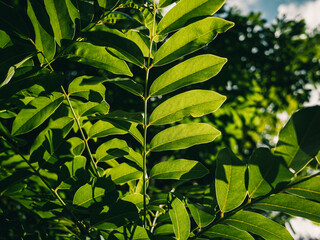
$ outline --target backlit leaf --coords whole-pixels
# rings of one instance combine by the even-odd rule
[[[122,135],[127,133],[128,132],[118,128],[111,123],[105,121],[99,120],[101,121],[96,122],[90,129],[88,136],[90,138],[94,138],[105,137],[111,135]]]
[[[185,92],[175,96],[167,100],[158,106],[152,113],[149,120],[149,124],[154,125],[158,125],[167,124],[182,120],[184,118],[189,116],[196,117],[200,117],[207,114],[211,113],[217,110],[223,103],[226,99],[226,97],[217,93],[213,91],[205,90],[190,90],[192,91]]]
[[[219,238],[235,240],[254,240],[254,238],[248,233],[244,231],[229,225],[218,224],[205,231],[203,235],[210,238],[210,239]]]
[[[200,229],[207,226],[214,220],[215,216],[215,215],[214,211],[210,208],[202,206],[201,204],[188,202],[188,207],[190,210],[192,216],[195,221]]]
[[[105,193],[105,189],[100,187],[93,187],[93,186],[89,184],[84,184],[86,185],[81,186],[76,192],[73,199],[73,204],[76,205],[84,207],[88,207],[89,206],[93,203],[97,201],[99,198],[103,197]]]
[[[221,69],[223,65],[227,62],[227,59],[216,56],[214,55],[206,54],[191,58],[175,66],[164,73],[157,78],[151,85],[149,95],[154,96],[163,95],[188,85],[206,81],[217,74]]]
[[[96,152],[96,161],[99,162],[104,162],[118,158],[128,154],[129,150],[129,148],[126,142],[123,140],[117,139],[115,138],[106,142],[105,142],[99,146]]]
[[[191,179],[200,178],[204,176],[209,172],[200,162],[192,160],[178,159],[180,160],[176,160],[161,162],[155,165],[151,170],[150,174],[150,178],[159,179],[178,179],[176,180],[185,179]]]
[[[319,203],[302,198],[288,194],[279,193],[257,202],[252,207],[265,210],[272,211],[279,211],[287,213],[295,216],[299,216],[316,222],[320,222],[320,203]]]
[[[291,187],[285,190],[288,192],[304,197],[309,199],[319,201],[320,203],[320,176],[316,176],[301,182],[302,183],[295,184]]]
[[[41,5],[36,1],[32,0],[28,0],[28,7],[27,12],[30,19],[32,23],[35,33],[35,44],[38,50],[42,52],[43,54],[38,54],[38,57],[41,64],[46,64],[53,59],[56,50],[56,46],[54,38],[52,29],[50,25],[49,19]],[[46,57],[44,59],[43,55]]]
[[[245,180],[246,164],[239,159],[228,149],[224,149],[219,152],[216,162],[217,162],[215,177],[215,183],[216,195],[219,207],[222,213],[230,211],[234,209],[242,204],[247,194]]]
[[[160,66],[174,61],[183,56],[202,48],[214,39],[218,33],[222,33],[226,31],[234,25],[233,23],[216,17],[209,17],[191,24],[184,28],[179,31],[173,35],[161,46],[157,52],[154,57],[153,65]]]
[[[202,18],[210,16],[216,12],[217,10],[221,8],[225,1],[226,0],[180,0],[178,4],[171,9],[162,19],[159,24],[157,28],[157,35],[165,34],[174,31],[187,25]],[[159,5],[164,4],[160,2]]]
[[[288,240],[293,239],[292,237],[286,228],[279,224],[257,213],[246,211],[241,211],[227,218],[224,222],[237,228],[259,235],[265,239],[276,240]]]
[[[50,22],[53,29],[55,39],[58,45],[61,46],[61,41],[64,39],[70,39],[70,40],[74,37],[75,31],[75,26],[69,14],[67,6],[65,0],[44,0],[45,7],[50,19]]]
[[[157,134],[151,141],[150,146],[150,151],[157,151],[174,150],[183,149],[194,145],[206,143],[213,141],[215,138],[221,134],[218,130],[211,126],[207,124],[201,123],[192,123],[188,124],[182,124],[172,127],[166,129]]]
[[[169,213],[173,228],[176,238],[180,240],[184,240],[188,239],[190,232],[190,222],[189,215],[184,205],[179,198],[175,198],[172,202],[170,206]]]
[[[142,171],[126,163],[122,163],[116,167],[112,168],[108,173],[109,176],[110,174],[112,181],[116,184],[122,184],[130,181],[139,179],[143,174]]]
[[[12,135],[20,135],[28,132],[32,130],[42,124],[45,120],[51,116],[60,105],[64,99],[64,96],[60,93],[55,93],[48,97],[40,97],[36,98],[29,103],[26,107],[19,112],[13,123],[12,130]]]
[[[64,56],[68,59],[95,67],[103,69],[111,72],[117,74],[121,74],[129,76],[133,76],[131,72],[125,61],[119,59],[115,57],[106,51],[105,47],[96,46],[89,43],[83,42],[75,42],[64,52]]]

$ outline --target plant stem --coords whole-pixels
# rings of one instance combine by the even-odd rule
[[[72,112],[74,118],[76,122],[83,139],[85,143],[86,148],[90,157],[90,165],[94,174],[98,177],[100,177],[100,175],[98,171],[97,166],[95,162],[91,151],[88,143],[88,139],[86,138],[84,133],[81,127],[81,125],[78,117],[75,112],[70,100],[69,95],[68,95],[62,85],[61,88],[67,100],[69,106]]]

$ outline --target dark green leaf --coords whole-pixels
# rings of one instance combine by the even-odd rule
[[[99,146],[96,152],[96,161],[99,162],[104,162],[118,158],[128,154],[129,152],[129,148],[126,142],[123,140],[117,139],[115,138],[106,142],[105,142]]]
[[[191,179],[200,178],[204,176],[209,173],[208,169],[203,166],[200,162],[192,160],[178,159],[180,160],[173,160],[169,161],[161,162],[155,165],[151,170],[150,174],[150,178],[159,179],[175,179],[179,180],[186,179]]]
[[[170,206],[169,213],[173,228],[176,238],[180,240],[187,240],[190,234],[190,222],[189,215],[184,205],[179,198],[175,198],[172,202]]]
[[[223,221],[233,226],[240,229],[251,232],[260,236],[265,239],[276,240],[288,240],[293,239],[292,237],[286,228],[275,222],[257,213],[246,211],[240,211]]]
[[[158,106],[152,113],[149,120],[149,125],[158,125],[167,124],[182,120],[184,118],[189,116],[196,117],[200,117],[207,114],[211,113],[217,110],[223,103],[226,99],[226,97],[217,93],[213,91],[205,90],[190,90],[192,91],[185,92],[175,96],[167,100]]]
[[[7,189],[10,187],[15,185],[23,181],[23,180],[28,178],[33,175],[33,173],[27,170],[23,169],[22,170],[18,170],[14,172],[14,173],[7,177],[3,179],[1,179],[0,184],[0,195]]]
[[[144,89],[142,85],[138,83],[131,79],[127,78],[116,78],[114,79],[109,79],[105,82],[109,82],[115,84],[120,87],[133,94],[138,96],[143,97],[143,91]]]
[[[126,37],[132,41],[139,47],[142,52],[144,57],[149,57],[150,49],[149,51],[150,45],[150,40],[147,36],[140,32],[132,30],[129,30],[129,31],[125,33]],[[156,49],[154,43],[152,46],[152,49],[150,57],[153,58]]]
[[[174,61],[183,56],[202,48],[214,39],[218,33],[222,33],[226,31],[234,25],[233,23],[219,18],[213,17],[209,17],[191,24],[184,28],[179,31],[173,35],[161,46],[157,52],[154,57],[153,65],[160,66]]]
[[[254,238],[248,233],[232,226],[225,225],[221,224],[216,224],[218,225],[215,225],[209,229],[205,231],[203,235],[208,237],[211,239],[215,238],[219,238],[235,240],[253,240]]]
[[[12,135],[20,135],[28,132],[32,130],[42,124],[45,120],[51,116],[60,105],[64,99],[64,95],[60,93],[54,93],[49,97],[40,97],[36,98],[29,103],[25,108],[21,110],[15,119],[13,123],[12,130]]]
[[[192,216],[195,221],[200,229],[207,226],[214,220],[215,216],[215,215],[214,211],[210,208],[202,206],[201,204],[188,202],[188,207],[190,210]]]
[[[50,62],[53,58],[55,54],[56,48],[55,40],[54,40],[52,28],[51,28],[49,19],[41,5],[37,1],[33,0],[28,0],[28,15],[32,23],[35,33],[35,43],[37,50],[43,53],[38,55],[39,60],[42,65]],[[46,57],[44,59],[43,55]]]
[[[106,51],[105,47],[96,46],[89,43],[83,42],[75,42],[64,52],[64,56],[68,59],[85,64],[98,68],[104,69],[113,73],[117,74],[121,74],[129,76],[133,76],[131,72],[125,61],[119,59],[115,57]]]
[[[64,39],[73,39],[75,32],[75,26],[69,14],[66,2],[65,0],[44,0],[45,7],[50,19],[50,22],[53,29],[55,39],[58,45],[61,46],[61,41]]]
[[[287,213],[295,216],[299,216],[305,218],[312,220],[310,221],[320,222],[320,203],[318,203],[302,198],[288,194],[278,193],[280,194],[273,195],[254,204],[253,207],[260,209],[274,211],[279,211]]]
[[[175,66],[164,73],[155,80],[151,85],[149,95],[154,96],[163,95],[188,85],[206,81],[217,74],[221,69],[223,65],[227,62],[227,59],[219,57],[213,55],[205,54],[207,55],[202,55],[191,58]]]
[[[118,128],[111,123],[105,121],[99,120],[101,121],[96,122],[90,129],[88,136],[90,138],[96,138],[105,137],[111,135],[122,135],[128,133],[127,131]]]
[[[289,121],[285,126],[280,132],[279,136],[279,140],[275,149],[275,153],[280,156],[284,158],[288,166],[297,172],[301,171],[315,156],[320,149],[320,123],[320,109],[319,105],[314,107],[304,108],[293,114]]]
[[[0,30],[0,49],[3,48],[7,47],[12,45],[11,39],[9,35],[4,31]]]
[[[156,31],[158,35],[165,34],[174,31],[202,18],[207,17],[212,15],[221,8],[225,1],[226,0],[180,0],[178,4],[171,9],[163,18],[160,22],[158,26]],[[160,6],[164,4],[166,5],[166,0],[163,4],[163,1],[158,3]]]
[[[139,27],[141,27],[142,24],[130,16],[122,12],[120,12],[114,11],[110,13],[102,20],[104,24],[111,28],[122,29],[133,29]]]
[[[281,157],[274,156],[269,149],[265,148],[258,148],[253,154],[249,160],[249,167],[248,165],[249,172],[249,176],[248,193],[250,198],[254,198],[265,195],[272,191],[279,183],[284,182],[289,182],[293,175],[286,166]]]
[[[142,171],[126,163],[121,163],[121,164],[111,169],[110,170],[107,175],[108,177],[110,174],[112,181],[116,184],[121,184],[126,183],[130,181],[139,179],[143,174]]]
[[[245,181],[246,164],[240,160],[228,149],[224,149],[219,152],[216,162],[217,164],[215,175],[215,183],[216,195],[219,207],[222,213],[230,211],[236,208],[242,204],[245,199],[247,192]]]

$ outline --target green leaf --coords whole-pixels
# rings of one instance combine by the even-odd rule
[[[38,57],[41,64],[46,64],[53,59],[56,50],[56,46],[55,41],[53,37],[53,33],[52,29],[50,25],[50,21],[44,10],[40,4],[36,1],[32,0],[28,0],[28,5],[27,12],[30,19],[32,23],[35,33],[35,43],[37,50],[41,51],[43,54],[38,54]],[[43,55],[46,57],[44,59]]]
[[[142,85],[131,79],[127,78],[116,78],[114,79],[109,79],[105,82],[109,82],[114,84],[135,95],[142,97],[143,97],[144,91],[144,89]]]
[[[75,78],[70,84],[68,88],[68,94],[72,96],[75,96],[82,97],[88,100],[96,100],[99,102],[103,99],[105,99],[105,93],[106,89],[102,83],[97,83],[94,81],[96,77],[86,76],[82,76]],[[97,92],[100,96],[100,100],[99,97],[93,95]]]
[[[73,204],[79,206],[85,207],[89,207],[92,203],[96,202],[102,197],[105,195],[105,189],[100,187],[93,187],[93,186],[89,184],[84,184],[86,185],[81,186],[76,192],[73,199]]]
[[[291,193],[304,197],[308,199],[315,200],[320,202],[320,187],[319,189],[320,183],[320,176],[316,176],[314,177],[309,178],[311,179],[306,180],[294,185],[287,189],[285,190],[290,193]]]
[[[217,224],[212,227],[204,232],[203,235],[210,238],[210,239],[217,238],[221,238],[235,240],[253,240],[254,238],[248,233],[232,226],[225,225],[221,224]]]
[[[175,150],[187,148],[195,145],[200,144],[207,143],[212,141],[221,134],[218,130],[208,124],[200,123],[191,123],[189,124],[182,124],[172,127],[166,129],[157,134],[151,141],[150,146],[150,151],[156,151]]]
[[[0,49],[0,86],[1,88],[5,85],[9,83],[9,82],[13,76],[16,70],[16,68],[20,67],[26,60],[30,59],[30,57],[36,53],[36,50],[28,45],[24,46],[21,46],[16,44],[16,45]]]
[[[121,198],[121,200],[130,202],[134,204],[140,209],[144,208],[143,207],[143,195],[139,193],[132,193],[134,194],[129,194]]]
[[[320,165],[320,150],[317,155],[316,154],[315,158],[319,165]]]
[[[143,26],[142,25],[141,23],[130,16],[129,15],[122,12],[112,11],[114,12],[109,13],[102,21],[104,24],[111,28],[122,29],[133,29],[139,27]]]
[[[252,207],[264,210],[273,211],[279,211],[287,213],[295,216],[299,216],[316,222],[320,222],[320,204],[306,199],[295,196],[289,194],[279,193],[280,194],[273,195],[256,203],[254,203]]]
[[[320,106],[316,106],[302,109],[292,115],[292,116],[285,126],[280,132],[279,136],[279,140],[276,147],[274,153],[284,158],[288,166],[297,172],[301,171],[317,154],[320,149],[320,123]]]
[[[88,136],[90,138],[96,138],[105,137],[111,135],[120,135],[127,134],[128,132],[118,128],[111,123],[105,121],[99,120],[101,121],[96,122],[90,129]]]
[[[125,33],[126,37],[132,41],[139,47],[142,52],[144,57],[149,57],[150,40],[147,36],[140,32],[132,30],[129,30],[129,31]],[[152,46],[152,49],[150,57],[153,58],[156,50],[156,47],[154,43]]]
[[[178,0],[159,0],[158,8],[163,8],[168,6],[177,1]]]
[[[200,117],[207,114],[211,113],[217,110],[223,103],[226,99],[226,97],[217,93],[213,91],[205,90],[190,90],[192,91],[185,92],[175,96],[167,100],[158,106],[152,113],[149,120],[149,125],[159,125],[173,123],[181,120],[186,117],[190,116],[195,117]]]
[[[0,30],[0,49],[3,48],[7,47],[12,45],[11,39],[9,35],[4,31]]]
[[[163,95],[188,85],[203,82],[213,77],[218,74],[223,66],[228,60],[214,55],[206,54],[191,58],[175,66],[164,73],[157,78],[151,85],[149,95],[154,96]]]
[[[155,165],[151,170],[150,174],[150,178],[159,179],[178,179],[176,180],[191,179],[200,178],[208,174],[209,173],[208,169],[203,166],[200,162],[192,160],[178,159],[180,160],[176,160],[161,162]]]
[[[136,226],[133,226],[121,227],[113,231],[111,234],[112,237],[107,238],[111,240],[113,240],[117,239],[118,240],[128,240],[126,239],[135,240],[150,240],[150,237],[149,237],[146,229],[140,226],[134,225]]]
[[[102,117],[105,118],[117,120],[121,120],[129,122],[133,122],[141,124],[143,123],[143,114],[139,112],[126,112],[121,110],[117,110],[112,112]]]
[[[258,148],[253,154],[250,158],[248,163],[249,177],[248,189],[249,197],[252,198],[260,197],[269,193],[276,188],[277,185],[282,182],[289,182],[293,175],[286,166],[281,157],[278,157],[272,154],[269,149],[265,148]]]
[[[61,41],[64,39],[73,39],[75,32],[75,26],[69,14],[67,6],[65,0],[44,0],[45,7],[50,19],[51,26],[52,26],[54,34],[54,37],[58,45],[61,46]]]
[[[212,15],[221,8],[225,1],[226,0],[180,0],[178,4],[171,9],[162,19],[158,25],[156,33],[159,35],[168,33],[174,31],[202,18],[207,17]],[[166,4],[167,0],[164,4],[163,1],[158,4],[161,5]]]
[[[234,25],[233,23],[219,18],[213,17],[209,17],[191,24],[184,28],[179,31],[173,35],[161,46],[157,52],[154,57],[153,66],[159,66],[164,65],[174,61],[181,57],[200,49],[206,45],[214,39],[218,33],[222,33],[226,31]]]
[[[63,181],[66,182],[70,179],[72,179],[76,178],[77,171],[81,169],[83,169],[84,170],[86,165],[87,159],[83,156],[75,156],[75,157],[72,161],[68,162],[65,163],[66,169],[67,167],[68,175]]]
[[[193,218],[200,229],[209,225],[213,221],[215,217],[215,213],[214,212],[211,208],[205,207],[198,203],[193,204],[195,203],[188,202],[187,204]]]
[[[124,34],[119,31],[115,29],[111,29],[103,25],[99,25],[92,29],[93,30],[84,34],[88,41],[99,46],[107,47],[107,50],[111,52],[116,56],[122,59],[133,63],[140,67],[144,67],[144,57],[139,47],[132,41],[126,38]]]
[[[74,61],[89,65],[94,67],[103,69],[111,72],[115,74],[121,74],[129,76],[133,76],[126,62],[115,57],[106,51],[105,47],[96,46],[89,43],[83,42],[74,42],[64,53],[64,57],[73,61]]]
[[[88,102],[84,103],[81,101],[76,101],[77,104],[77,106],[72,106],[77,109],[78,113],[77,115],[78,117],[82,117],[91,115],[96,114],[108,114],[110,107],[108,103],[104,100],[103,100],[99,103],[100,102]],[[74,98],[72,102],[74,102],[75,100]],[[89,93],[89,98],[90,98],[90,94]],[[94,99],[91,99],[92,100],[94,101]]]
[[[180,240],[187,240],[190,234],[190,222],[189,215],[184,205],[181,201],[180,199],[176,198],[172,201],[171,206],[170,210],[169,208],[169,213],[173,228],[176,238]]]
[[[118,158],[128,154],[129,152],[129,148],[126,142],[123,140],[117,139],[115,138],[106,142],[105,142],[99,146],[96,152],[96,161],[99,162],[104,162]]]
[[[129,153],[130,154],[123,156],[127,159],[136,163],[139,167],[143,168],[143,158],[141,154],[135,151],[131,148],[129,148]]]
[[[84,140],[77,137],[73,137],[67,140],[67,142],[71,144],[71,152],[76,156],[78,156],[82,154],[85,148],[85,144]]]
[[[292,237],[286,228],[275,222],[257,213],[246,211],[241,211],[227,218],[224,222],[233,226],[240,229],[251,232],[269,240],[288,240],[293,239]]]
[[[64,99],[64,95],[60,93],[54,93],[49,97],[40,97],[36,98],[29,103],[26,107],[19,112],[13,123],[12,130],[12,135],[20,135],[28,132],[32,130],[40,125],[55,112],[56,109],[60,106]]]
[[[154,233],[154,235],[169,235],[174,234],[173,228],[172,224],[165,224],[160,226],[159,226],[155,228]]]
[[[121,184],[129,182],[135,180],[139,179],[143,174],[142,171],[126,163],[122,163],[116,167],[113,168],[109,171],[107,176],[109,176],[110,174],[112,181],[116,184]]]
[[[105,209],[101,212],[99,216],[95,216],[91,220],[91,224],[99,229],[108,230],[112,230],[116,229],[116,228],[138,219],[138,211],[135,205],[129,202],[120,200],[119,201],[109,207],[105,207]]]
[[[242,204],[245,199],[247,192],[245,182],[246,164],[240,160],[228,149],[224,149],[219,152],[216,162],[217,164],[215,175],[215,185],[217,200],[220,209],[222,213],[230,211],[236,208]]]
[[[0,195],[7,189],[11,187],[12,186],[16,185],[23,181],[23,180],[28,178],[34,174],[34,173],[24,169],[20,169],[22,170],[17,170],[14,172],[9,176],[5,178],[0,180]]]

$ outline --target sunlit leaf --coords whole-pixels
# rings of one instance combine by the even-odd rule
[[[175,198],[170,205],[169,213],[175,235],[177,239],[184,240],[188,239],[190,232],[190,221],[188,213],[184,205],[179,198]]]
[[[214,220],[215,216],[215,215],[214,211],[210,208],[202,206],[201,204],[188,202],[187,204],[193,218],[197,224],[200,229],[207,226]]]
[[[110,174],[112,181],[116,184],[122,184],[130,181],[139,179],[142,175],[143,174],[142,171],[126,163],[122,163],[116,167],[112,168],[108,173],[109,176]]]
[[[160,22],[157,28],[157,34],[165,34],[173,31],[183,27],[193,22],[205,17],[210,16],[216,12],[217,10],[221,8],[225,0],[180,0],[178,4],[171,9],[163,18]],[[159,4],[160,6],[165,5],[173,1],[160,1]]]
[[[289,194],[279,193],[257,202],[252,206],[255,208],[271,211],[279,211],[287,213],[295,216],[299,216],[305,218],[312,220],[310,221],[320,222],[320,203],[319,203],[295,196]]]
[[[237,228],[259,235],[265,239],[276,240],[287,240],[293,239],[292,237],[286,228],[279,224],[257,213],[246,211],[241,211],[227,218],[224,222]]]
[[[99,162],[104,162],[118,158],[128,154],[129,150],[129,148],[126,142],[123,140],[117,139],[115,138],[106,142],[105,142],[99,146],[96,152],[96,161]]]
[[[248,233],[244,231],[239,229],[232,226],[220,224],[217,224],[205,231],[203,235],[208,237],[211,239],[215,238],[219,238],[235,240],[253,240],[254,238]]]
[[[75,42],[64,52],[64,56],[68,59],[95,67],[103,69],[111,72],[117,74],[121,74],[129,76],[133,76],[131,72],[125,61],[119,59],[115,57],[106,51],[105,47],[96,46],[89,43],[83,42]]]
[[[164,73],[157,78],[151,85],[149,95],[152,96],[164,95],[165,94],[173,91],[185,86],[205,81],[216,75],[221,70],[222,66],[226,63],[227,59],[223,58],[213,55],[206,54],[191,58],[175,66]]]
[[[73,199],[73,204],[78,206],[87,207],[91,205],[91,204],[95,202],[103,196],[104,196],[106,190],[100,187],[93,187],[93,186],[89,184],[84,184],[86,185],[81,186],[76,192]]]
[[[64,96],[60,93],[55,93],[48,97],[39,97],[31,101],[25,108],[21,110],[15,119],[13,123],[12,130],[12,135],[20,135],[28,132],[32,130],[42,124],[45,120],[51,116],[60,105],[64,99]]]
[[[228,149],[224,149],[219,152],[216,162],[217,162],[215,177],[215,183],[216,195],[219,207],[222,213],[230,211],[234,209],[242,204],[247,194],[247,188],[246,190],[245,180],[246,164],[239,159]]]
[[[218,33],[222,33],[226,31],[234,25],[233,23],[219,18],[213,17],[209,17],[191,24],[184,28],[179,31],[173,35],[161,46],[157,52],[154,57],[153,65],[160,66],[171,62],[176,60],[181,57],[202,48],[214,39]]]
[[[75,26],[69,14],[67,6],[65,0],[44,0],[45,7],[50,19],[51,26],[52,26],[55,39],[58,45],[61,46],[61,41],[64,39],[71,39],[74,37],[75,31]]]
[[[127,133],[127,131],[125,131],[122,129],[120,129],[113,125],[112,123],[100,120],[101,121],[96,122],[90,129],[88,136],[90,138],[94,138],[105,137],[111,135],[122,135]]]
[[[320,176],[316,176],[301,182],[297,184],[295,184],[287,189],[285,190],[288,192],[304,197],[309,199],[319,201],[320,203],[320,190],[319,185],[320,187]]]
[[[151,170],[150,174],[150,178],[159,179],[178,179],[176,180],[185,179],[191,179],[200,178],[204,176],[209,172],[200,162],[192,160],[178,159],[180,160],[176,160],[161,162],[155,165]]]
[[[158,125],[167,124],[182,120],[184,118],[189,116],[196,117],[200,117],[207,114],[211,113],[217,110],[223,103],[226,99],[226,97],[217,93],[213,91],[205,90],[190,90],[192,91],[185,92],[175,96],[167,100],[158,106],[152,113],[149,120],[149,124],[154,125]]]
[[[56,46],[54,38],[52,29],[50,25],[49,19],[46,13],[41,5],[36,1],[32,0],[28,0],[28,7],[27,12],[30,19],[32,23],[35,33],[35,44],[38,50],[44,54],[38,54],[38,57],[41,64],[46,64],[53,59],[56,50]]]
[[[221,134],[218,130],[211,126],[207,124],[201,123],[192,123],[188,124],[182,124],[172,127],[166,129],[157,134],[151,141],[150,146],[150,151],[156,151],[175,150],[182,149],[193,146],[199,144],[207,143],[212,141]]]

